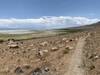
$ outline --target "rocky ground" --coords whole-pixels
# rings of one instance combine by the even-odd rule
[[[100,30],[99,32],[100,28],[98,27],[97,27],[91,31],[90,32],[91,34],[89,38],[87,38],[85,47],[84,48],[84,54],[85,58],[84,61],[84,65],[86,69],[86,75],[100,75]]]
[[[80,33],[72,33],[74,34],[64,35],[59,35],[51,37],[42,38],[26,40],[16,41],[12,39],[7,40],[9,41],[2,42],[1,40],[0,47],[0,75],[61,75],[65,73],[67,69],[65,69],[67,65],[68,67],[69,61],[65,61],[71,58],[70,57],[73,52],[80,34],[82,37],[82,34]]]
[[[80,32],[73,33],[61,35],[58,35],[50,37],[37,38],[33,39],[25,40],[18,40],[10,39],[7,41],[0,41],[0,75],[72,75],[69,70],[72,70],[74,74],[75,69],[76,69],[80,71],[81,67],[85,72],[85,73],[78,72],[75,74],[80,73],[83,75],[100,75],[100,54],[100,50],[99,44],[100,46],[99,37],[100,34],[99,29],[99,27],[97,33],[96,30]],[[90,36],[88,38],[87,36],[89,32]],[[84,40],[82,42],[81,36]],[[76,62],[75,63],[75,64],[72,63]],[[73,71],[72,69],[73,67]],[[79,61],[81,62],[78,62]]]

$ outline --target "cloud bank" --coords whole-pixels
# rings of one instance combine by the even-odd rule
[[[95,17],[95,19],[91,19],[84,17],[78,17],[64,16],[54,17],[56,16],[45,16],[43,17],[38,18],[24,19],[18,19],[14,18],[6,19],[0,19],[0,27],[7,27],[11,28],[9,27],[14,28],[20,28],[21,27],[22,28],[27,27],[25,28],[30,27],[34,27],[32,28],[36,27],[39,28],[37,27],[42,27],[43,28],[44,27],[48,29],[51,28],[56,28],[69,27],[78,26],[90,24],[95,23],[99,21],[100,21],[100,19],[96,19]]]

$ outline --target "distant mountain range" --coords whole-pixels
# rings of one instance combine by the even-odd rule
[[[20,29],[18,30],[22,29],[33,30],[38,30],[51,29],[55,29],[66,28],[64,29],[69,28],[73,29],[72,28],[76,29],[74,28],[79,29],[83,29],[92,28],[96,26],[96,27],[99,26],[100,26],[100,22],[98,22],[93,24],[87,25],[85,25],[73,27],[61,27],[63,26],[55,27],[48,27],[47,25],[47,27],[43,25],[25,25],[17,26],[19,25],[11,26],[7,27],[9,26],[0,26],[0,30],[17,30]]]

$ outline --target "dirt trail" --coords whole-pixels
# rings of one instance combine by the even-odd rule
[[[79,38],[76,48],[76,49],[73,54],[70,61],[69,68],[67,72],[68,73],[63,74],[66,75],[86,75],[84,74],[85,72],[85,71],[82,67],[83,61],[82,57],[83,59],[83,48],[85,44],[85,39],[88,37],[83,38],[82,36],[81,38]]]

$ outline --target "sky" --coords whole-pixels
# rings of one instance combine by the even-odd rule
[[[0,0],[0,28],[8,27],[9,28],[40,28],[55,28],[70,27],[83,25],[90,24],[100,21],[100,0]]]

